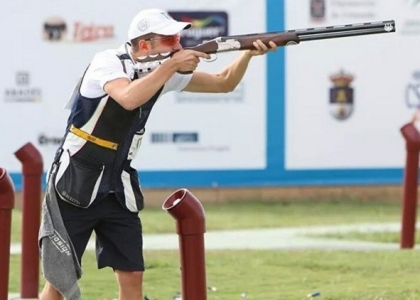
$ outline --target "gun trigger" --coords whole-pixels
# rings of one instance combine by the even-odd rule
[[[209,59],[204,58],[203,60],[206,62],[212,62],[216,60],[218,56],[217,55],[215,52],[214,54],[210,54],[211,58]]]

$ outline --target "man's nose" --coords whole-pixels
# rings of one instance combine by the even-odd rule
[[[183,47],[180,42],[177,42],[173,48],[174,52],[176,50],[181,50]]]

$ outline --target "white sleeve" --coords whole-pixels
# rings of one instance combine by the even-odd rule
[[[181,91],[187,86],[190,81],[192,77],[192,74],[185,74],[175,73],[165,84],[161,94],[163,95],[164,94],[171,91]]]
[[[120,59],[119,59],[114,51],[107,50],[99,53],[95,55],[88,68],[85,74],[81,85],[80,90],[81,95],[90,98],[94,98],[103,96],[106,94],[103,88],[106,83],[115,79],[120,78],[126,78],[130,80],[129,76],[124,72],[123,66]]]

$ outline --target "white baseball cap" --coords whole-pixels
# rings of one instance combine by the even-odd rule
[[[182,22],[174,20],[167,12],[159,9],[147,9],[139,12],[133,19],[130,25],[128,32],[128,39],[132,40],[140,36],[152,33],[164,35],[175,35],[183,30],[191,27],[191,23],[187,22]]]

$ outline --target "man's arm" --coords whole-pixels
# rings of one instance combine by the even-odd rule
[[[132,110],[147,102],[177,71],[193,71],[197,66],[200,57],[205,58],[209,58],[209,55],[200,52],[189,50],[177,52],[173,57],[165,61],[164,63],[149,74],[137,80],[131,81],[126,78],[118,78],[110,81],[104,84],[104,91],[127,110]]]
[[[137,80],[131,81],[126,78],[120,78],[107,82],[104,86],[105,92],[117,102],[126,110],[132,110],[140,106],[149,100],[171,77],[176,71],[176,66],[169,60],[155,70],[146,76]]]
[[[261,55],[265,54],[269,51],[275,51],[277,48],[273,42],[270,42],[270,48],[266,47],[260,40],[253,43],[257,50],[246,51],[244,52],[221,72],[217,74],[211,74],[198,71],[194,72],[191,80],[184,90],[190,92],[224,93],[233,91],[241,81],[248,67],[250,61],[253,56]]]

